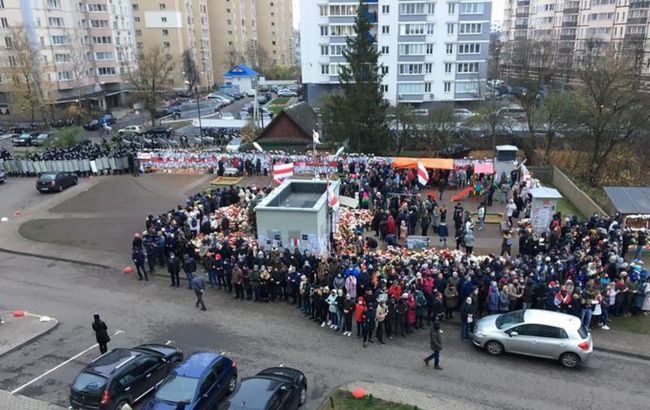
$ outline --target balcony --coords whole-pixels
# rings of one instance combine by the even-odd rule
[[[571,35],[562,35],[560,36],[560,40],[575,40],[576,36],[577,35],[573,34]]]
[[[638,24],[640,25],[644,25],[647,23],[648,19],[647,17],[637,17],[635,18],[628,18],[627,20],[627,24],[630,25]]]
[[[577,21],[567,21],[562,23],[562,27],[577,27]]]
[[[517,6],[526,6],[530,5],[530,1],[528,0],[519,0],[521,1],[517,1]]]
[[[371,24],[376,24],[378,20],[378,17],[376,12],[367,12],[366,11],[365,16]]]
[[[579,8],[577,7],[573,7],[569,8],[565,8],[563,11],[563,14],[576,14],[579,12]]]
[[[528,24],[516,24],[515,27],[515,29],[526,29],[528,28]]]
[[[624,39],[627,40],[644,40],[646,36],[646,34],[644,33],[640,33],[636,34],[626,33]]]

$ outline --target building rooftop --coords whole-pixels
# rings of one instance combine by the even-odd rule
[[[258,73],[254,70],[248,66],[243,64],[239,64],[234,67],[224,74],[224,77],[228,78],[239,77],[257,77]]]
[[[650,187],[604,187],[604,189],[615,209],[622,214],[650,214]]]
[[[274,190],[263,200],[259,203],[258,208],[269,209],[298,209],[307,210],[320,209],[319,204],[326,201],[327,182],[320,180],[311,180],[307,181],[295,180],[290,180],[285,182]]]

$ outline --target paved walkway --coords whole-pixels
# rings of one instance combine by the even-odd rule
[[[454,410],[485,409],[491,409],[491,407],[463,401],[445,398],[440,398],[433,395],[414,390],[379,383],[362,381],[349,383],[341,387],[340,390],[351,392],[353,390],[359,387],[363,388],[366,392],[381,400],[413,406],[417,406],[418,409],[431,410],[449,409]],[[431,372],[437,372],[432,368]],[[324,408],[328,408],[326,402]]]
[[[0,357],[11,352],[16,350],[55,329],[59,323],[55,318],[45,318],[48,320],[41,320],[40,316],[27,313],[24,317],[13,317],[9,311],[3,311],[3,319],[4,323],[0,325]]]
[[[0,408],[11,410],[64,410],[64,407],[54,405],[44,402],[19,395],[13,395],[6,391],[0,390]]]

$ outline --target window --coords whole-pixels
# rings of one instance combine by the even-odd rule
[[[63,18],[57,17],[50,17],[49,16],[48,21],[49,26],[54,27],[63,27],[64,25],[64,23]]]
[[[482,30],[482,23],[464,23],[459,25],[459,34],[481,34]]]
[[[400,3],[400,15],[406,15],[427,14],[427,3]]]
[[[480,44],[478,43],[460,43],[462,44],[458,44],[458,54],[480,54]]]
[[[167,17],[161,17],[161,21],[162,23],[166,23],[167,21]]]
[[[136,30],[135,31],[135,35],[137,36],[141,36],[142,34],[142,30],[138,29]]]
[[[54,56],[55,62],[58,63],[67,63],[71,61],[71,56],[68,54],[62,54],[56,53]]]
[[[325,56],[327,56],[329,52],[329,46],[325,45],[321,45],[320,48],[320,55]]]
[[[484,10],[484,4],[482,3],[460,3],[459,6],[460,9],[459,12],[461,15],[472,14],[483,14]]]
[[[51,38],[53,46],[54,45],[63,45],[68,43],[68,40],[66,36],[60,35],[53,35]]]
[[[4,1],[5,0],[0,0],[0,9],[1,9],[5,8]]]
[[[455,14],[455,3],[448,3],[448,14],[451,15]]]
[[[320,26],[320,35],[323,36],[328,36],[328,27],[326,26]]]
[[[381,46],[381,53],[384,54],[389,54],[389,46]]]
[[[95,52],[95,59],[98,60],[113,60],[114,58],[114,54],[111,52]]]
[[[12,38],[10,37],[5,37],[5,44],[6,48],[11,49],[13,46],[12,42]]]
[[[103,12],[107,11],[107,9],[106,4],[87,4],[86,8],[88,12]],[[137,10],[137,4],[133,4],[133,10]]]
[[[163,42],[163,47],[166,48],[170,48],[170,42]]]
[[[10,56],[8,57],[9,63],[9,65],[13,67],[17,66],[16,65],[16,61],[15,56]]]
[[[94,28],[108,28],[109,26],[108,20],[91,20],[91,27]]]
[[[427,74],[431,74],[432,72],[432,68],[433,64],[431,63],[428,63],[424,64],[425,69],[425,73]]]
[[[334,25],[330,27],[330,36],[341,36],[346,37],[355,35],[354,30],[354,26],[350,25]]]
[[[457,72],[460,73],[478,73],[479,71],[479,63],[477,62],[472,62],[470,63],[458,63],[457,66]]]
[[[381,88],[384,93],[388,93],[389,89],[389,86],[387,84],[383,84],[382,83]]]
[[[389,72],[389,67],[387,66],[381,66],[381,71],[382,75],[387,75]]]
[[[390,10],[390,6],[388,5],[382,5],[382,14],[389,14]]]
[[[59,81],[71,81],[72,79],[72,73],[69,71],[60,71],[62,72],[57,72],[57,77]]]
[[[47,0],[47,5],[48,9],[61,9],[61,1],[59,0]]]
[[[430,43],[426,44],[426,53],[427,55],[431,55],[434,54],[434,44]]]
[[[355,16],[357,13],[357,5],[331,5],[329,8],[329,16]]]
[[[138,4],[133,4],[132,6],[132,10],[134,11],[138,11],[139,9],[139,8]]]
[[[447,43],[449,44],[446,44],[446,54],[449,55],[453,54],[453,46],[455,45]]]
[[[325,75],[329,74],[329,65],[325,64],[321,64],[321,74]]]
[[[345,44],[338,44],[336,45],[330,45],[330,55],[335,56],[342,56],[347,47]]]
[[[443,85],[444,92],[447,93],[451,92],[451,82],[444,82]]]
[[[423,65],[421,64],[399,64],[399,74],[402,75],[419,75],[423,74]]]
[[[400,35],[424,35],[425,33],[425,24],[400,24]]]
[[[426,27],[427,31],[427,34],[430,35],[434,34],[434,24],[432,23],[428,23]]]
[[[162,35],[164,36],[168,36],[169,34],[169,30],[167,29],[162,29]]]
[[[328,6],[326,5],[323,5],[319,6],[320,17],[321,16],[328,16]],[[230,10],[228,9],[227,11],[229,12]]]
[[[159,10],[163,11],[166,10],[166,5],[164,3],[160,3],[159,6]]]
[[[425,49],[425,44],[419,43],[417,44],[400,44],[399,47],[399,55],[424,55]]]
[[[103,76],[116,75],[116,71],[114,67],[99,67],[98,70],[98,74],[99,76]]]
[[[4,28],[8,28],[9,26],[7,18],[3,17],[1,18],[0,19],[0,27]]]
[[[424,83],[399,83],[398,86],[398,94],[402,95],[403,94],[423,94],[424,92]]]
[[[453,23],[447,23],[447,34],[453,34],[454,32],[454,28],[455,24]]]
[[[92,39],[92,43],[95,44],[111,44],[112,42],[112,37],[110,36],[93,36]]]
[[[473,94],[477,93],[477,85],[475,81],[471,81],[473,82],[457,82],[456,85],[455,89],[456,93],[469,93]]]
[[[453,68],[453,64],[451,63],[445,63],[444,68],[444,72],[447,73],[451,73]]]
[[[389,34],[390,32],[390,26],[386,25],[382,25],[382,34]]]
[[[426,93],[430,93],[431,91],[431,84],[430,82],[426,82],[425,84],[424,82],[424,92]]]

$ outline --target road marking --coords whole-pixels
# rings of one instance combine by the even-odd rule
[[[48,375],[71,362],[75,360],[98,346],[97,343],[92,346],[86,349],[79,353],[47,371],[12,391],[11,390],[11,394],[14,395],[25,388]],[[120,334],[125,332],[121,330],[117,330],[114,335],[115,336]]]

